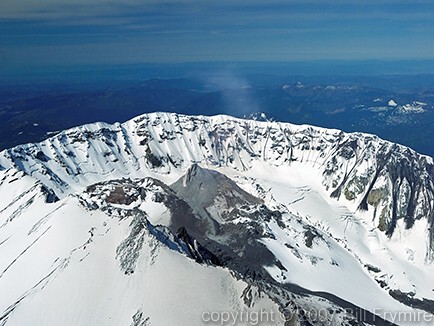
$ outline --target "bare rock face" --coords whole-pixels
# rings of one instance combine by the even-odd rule
[[[226,220],[234,209],[238,208],[244,205],[258,205],[264,202],[260,199],[255,197],[243,190],[234,182],[224,175],[212,170],[202,168],[197,164],[193,164],[187,171],[188,172],[170,187],[182,198],[187,201],[192,208],[196,210],[198,214],[204,218],[210,218],[214,220]]]

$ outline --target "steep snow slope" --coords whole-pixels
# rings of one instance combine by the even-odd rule
[[[290,173],[282,167],[272,167],[259,164],[243,175],[231,174],[240,186],[263,199],[267,206],[289,214],[283,214],[284,228],[279,227],[275,222],[268,225],[275,238],[264,238],[263,242],[278,258],[284,268],[277,266],[269,268],[270,273],[277,281],[294,283],[312,290],[330,292],[368,309],[380,308],[387,311],[406,311],[403,307],[389,305],[389,310],[385,308],[388,300],[382,296],[388,296],[396,289],[410,294],[417,298],[433,299],[434,269],[432,264],[427,264],[425,259],[426,253],[425,240],[427,236],[427,220],[417,220],[412,230],[406,230],[404,225],[399,224],[393,236],[389,237],[376,228],[370,216],[351,209],[351,205],[345,205],[341,202],[329,197],[319,181],[315,171],[304,168],[293,168]]]
[[[291,198],[294,194],[292,190],[303,188],[306,197],[307,185],[310,180],[302,177],[303,173],[314,172],[296,169],[289,175],[282,175],[282,168],[260,165],[241,175],[228,169],[225,171],[247,190],[263,198],[265,203],[274,210],[270,210],[259,202],[248,202],[249,196],[238,195],[234,204],[233,193],[242,193],[237,190],[238,186],[232,186],[233,191],[223,191],[207,201],[206,216],[210,216],[218,226],[212,229],[208,227],[204,230],[190,225],[189,229],[199,240],[204,232],[207,238],[229,246],[243,260],[229,259],[228,265],[231,269],[240,271],[243,275],[248,275],[251,270],[255,270],[256,278],[261,277],[258,261],[276,282],[283,286],[295,284],[312,291],[332,293],[369,311],[375,311],[383,317],[385,312],[399,312],[411,314],[413,310],[396,301],[388,292],[392,289],[400,289],[430,299],[432,289],[426,286],[434,281],[432,277],[433,267],[424,265],[424,260],[414,261],[401,260],[391,263],[407,250],[406,245],[420,247],[414,243],[398,244],[388,249],[386,236],[382,239],[385,244],[385,254],[366,250],[371,240],[367,234],[367,224],[353,216],[351,221],[342,220],[342,208],[335,199],[325,200],[318,194],[312,198]],[[228,180],[216,177],[214,172],[204,177],[207,172],[197,172],[198,166],[192,166],[185,175],[172,186],[186,201],[195,205],[203,198],[199,193],[195,196],[187,195],[194,189],[199,189],[206,194],[211,193],[214,188],[227,189]],[[316,193],[315,182],[311,180],[309,192]],[[345,228],[350,229],[347,236],[340,237]],[[201,239],[207,248],[213,248],[214,244],[210,244]],[[220,212],[231,211],[222,218]],[[295,211],[290,206],[294,203],[298,204]],[[314,213],[315,218],[303,214]],[[336,236],[331,229],[331,225],[336,229]],[[223,248],[222,256],[228,255]],[[258,243],[264,244],[266,248],[262,248]],[[208,180],[203,185],[200,180]],[[216,205],[219,209],[211,209]]]
[[[265,295],[253,292],[250,302],[244,297],[248,284],[233,277],[227,269],[197,264],[185,253],[181,243],[165,227],[155,227],[147,220],[154,220],[164,213],[164,209],[147,210],[138,215],[120,204],[105,204],[112,209],[96,209],[96,205],[102,205],[101,196],[107,191],[118,189],[123,182],[100,189],[87,191],[78,196],[70,196],[52,204],[46,204],[44,194],[34,187],[23,199],[32,198],[32,203],[27,207],[21,207],[20,214],[9,220],[0,229],[0,325],[203,325],[203,312],[238,311],[273,311],[277,317],[278,306]],[[148,197],[158,193],[158,186],[145,179],[143,188],[150,192]],[[30,177],[14,181],[28,191]],[[2,210],[0,221],[5,221],[10,214]],[[152,199],[144,197],[140,204],[151,204]],[[126,185],[121,189],[132,189]]]
[[[433,183],[433,160],[404,147],[364,134],[346,134],[340,131],[272,122],[241,120],[225,116],[209,117],[194,117],[163,113],[143,115],[124,124],[111,125],[100,123],[74,128],[38,144],[23,145],[0,153],[0,263],[0,290],[10,291],[1,301],[2,323],[30,315],[21,311],[31,311],[64,294],[64,283],[84,282],[94,298],[108,281],[118,287],[107,289],[98,309],[109,305],[127,325],[134,314],[146,316],[157,325],[163,324],[146,293],[131,294],[144,288],[141,280],[167,276],[162,269],[195,270],[194,274],[222,279],[227,286],[216,292],[216,302],[223,301],[229,292],[240,297],[240,291],[249,284],[262,288],[281,307],[291,299],[296,309],[318,307],[326,299],[325,307],[348,307],[339,298],[393,321],[387,312],[414,311],[409,305],[433,312],[433,235],[434,188]],[[246,230],[256,230],[252,248],[261,248],[263,267],[270,279],[264,274],[261,282],[254,282],[244,266],[250,266],[248,253],[239,240]],[[218,192],[208,176],[217,174],[199,169],[200,179],[187,191],[181,191],[192,174],[191,165],[197,163],[223,173],[234,181],[221,176],[216,177],[225,192]],[[129,257],[131,253],[118,254],[118,247],[136,248],[140,244],[141,263],[134,263],[134,274],[123,268],[122,257]],[[225,263],[225,257],[210,249],[225,250],[225,235],[233,239],[230,250],[242,255],[234,260],[248,263]],[[134,312],[108,301],[121,292],[128,304],[138,308]],[[204,217],[212,220],[214,228],[205,227],[208,236],[200,239],[200,231],[190,237],[192,230],[202,230]],[[83,294],[71,287],[78,294],[69,296],[63,304],[74,306]],[[153,249],[143,243],[158,243],[159,254],[153,259],[160,263],[150,264]],[[222,256],[225,268],[196,265],[195,261],[215,265]],[[150,292],[162,292],[167,279],[156,283]],[[235,306],[222,306],[221,310],[239,308],[244,303],[235,301]],[[227,269],[234,271],[245,281],[235,281]],[[276,306],[264,297],[260,302],[270,309]],[[110,185],[110,189],[99,182],[120,179]],[[202,183],[210,195],[203,197],[200,192]],[[93,317],[83,312],[80,324]],[[148,189],[137,200],[136,189]],[[174,219],[175,210],[188,212]],[[11,289],[12,284],[22,281],[23,286]],[[33,274],[25,273],[34,265],[38,265]],[[131,241],[124,242],[133,232],[138,232]],[[49,296],[32,294],[51,290]],[[327,292],[335,297],[320,295],[314,291]],[[146,214],[146,223],[135,221]],[[341,317],[334,321],[337,326],[346,317]],[[139,267],[147,270],[137,277]],[[97,276],[107,273],[103,280],[96,280]],[[181,226],[189,226],[182,232],[176,233]],[[195,238],[204,246],[200,251]],[[206,297],[203,302],[207,303],[215,299]],[[174,194],[166,184],[173,184]],[[125,177],[142,181],[121,180]],[[85,281],[79,275],[90,275]],[[164,200],[158,197],[161,192],[165,194]],[[195,316],[205,307],[199,306]],[[100,267],[107,263],[107,272]],[[99,197],[108,191],[107,198]],[[181,304],[192,305],[192,300]],[[306,291],[312,291],[305,300]],[[112,323],[98,318],[103,323]]]

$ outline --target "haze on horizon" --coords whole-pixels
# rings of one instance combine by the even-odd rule
[[[12,69],[23,70],[38,67],[101,65],[227,61],[247,62],[251,61],[284,62],[326,60],[429,60],[434,58],[434,2],[426,0],[407,1],[399,0],[374,0],[322,1],[318,0],[270,1],[221,1],[217,2],[193,0],[164,1],[148,0],[95,0],[91,1],[77,0],[21,0],[1,0],[0,5],[0,62],[3,70]]]

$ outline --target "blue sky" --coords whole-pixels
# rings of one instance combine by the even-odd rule
[[[5,66],[93,65],[100,64],[170,63],[204,61],[299,61],[322,60],[357,60],[434,59],[434,1],[415,0],[411,1],[351,0],[258,1],[154,0],[0,0],[0,63]]]

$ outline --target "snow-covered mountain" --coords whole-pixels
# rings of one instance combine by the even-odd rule
[[[281,123],[237,119],[227,116],[190,116],[153,112],[122,124],[95,123],[67,130],[41,143],[20,146],[0,152],[0,325],[175,325],[201,325],[232,312],[227,324],[254,324],[255,313],[267,311],[260,324],[315,325],[370,324],[381,325],[414,323],[414,317],[429,324],[434,310],[434,159],[372,135]]]

